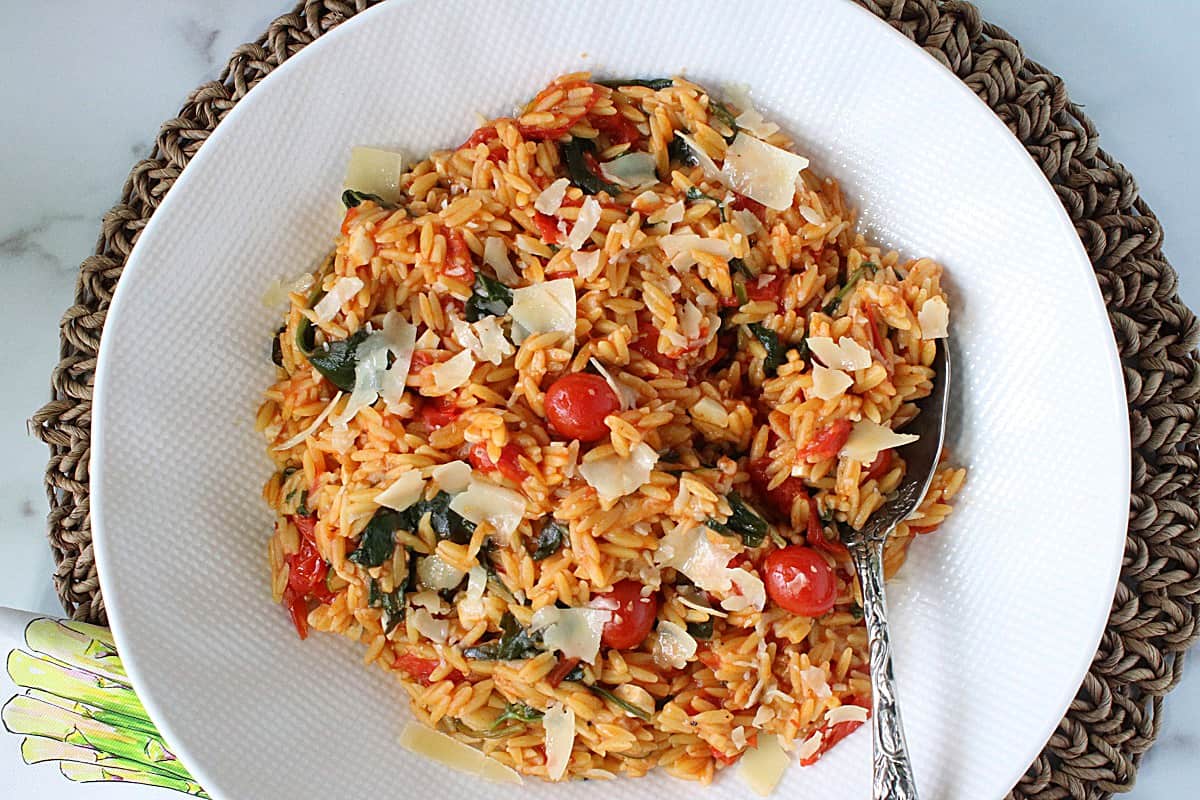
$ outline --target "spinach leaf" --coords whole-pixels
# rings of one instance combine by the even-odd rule
[[[715,205],[720,205],[720,201],[716,198],[701,191],[697,187],[693,186],[688,188],[685,194],[686,199],[690,201],[695,202],[703,200],[711,202]]]
[[[507,312],[513,301],[512,291],[498,280],[478,271],[472,293],[465,306],[465,317],[468,322],[475,322],[483,317],[491,315],[502,316]]]
[[[404,587],[398,587],[389,593],[382,592],[376,579],[371,578],[369,584],[368,606],[382,608],[383,612],[381,620],[385,635],[389,634],[404,618]]]
[[[741,258],[733,258],[728,262],[731,273],[743,274],[747,279],[754,279],[758,277],[758,272]]]
[[[649,88],[656,91],[674,86],[673,78],[654,78],[650,79],[640,78],[632,78],[630,79],[611,79],[596,81],[599,85],[614,89],[622,87],[633,86]]]
[[[358,191],[357,190],[347,189],[342,193],[342,202],[347,209],[358,206],[363,202],[368,200],[373,202],[383,208],[394,208],[395,206],[385,201],[377,195]]]
[[[510,661],[530,658],[543,650],[540,640],[521,627],[511,613],[506,613],[501,622],[502,635],[498,639],[470,648],[466,648],[463,652],[464,657],[475,660],[493,660]]]
[[[426,512],[430,513],[430,525],[438,540],[449,540],[457,544],[468,544],[475,528],[474,524],[465,519],[449,508],[452,497],[446,492],[440,491],[433,498],[420,500],[399,513],[401,518],[399,527],[410,532],[415,532]]]
[[[361,328],[346,339],[330,342],[323,348],[316,348],[311,341],[311,329],[306,320],[297,331],[297,344],[312,366],[339,389],[348,392],[353,391],[355,380],[355,371],[358,361],[356,354],[357,348],[370,334],[365,328]],[[301,338],[306,335],[310,338],[307,343]]]
[[[495,549],[495,545],[489,538],[477,555],[478,562],[484,567],[488,577],[488,586],[503,600],[508,603],[518,603],[515,597],[501,578],[491,558],[491,551]]]
[[[509,720],[514,720],[525,723],[537,721],[543,719],[544,713],[521,702],[507,704],[503,712],[497,718],[491,727],[493,731]]]
[[[592,692],[603,699],[612,703],[627,712],[644,721],[649,721],[653,718],[650,713],[625,701],[610,691],[601,687],[593,685],[588,687]]]
[[[740,306],[749,303],[749,297],[746,288],[746,280],[744,276],[735,272],[732,280],[735,296]]]
[[[864,615],[864,609],[856,600],[849,611],[851,613],[855,620],[861,620]]]
[[[672,138],[668,146],[668,151],[669,159],[684,165],[695,166],[699,163],[695,155],[687,144],[677,136]]]
[[[753,510],[740,496],[737,492],[731,492],[726,498],[732,512],[725,523],[710,518],[706,524],[710,528],[724,535],[740,537],[745,545],[752,548],[760,546],[763,542],[769,527],[766,521]]]
[[[585,676],[583,664],[575,664],[575,667],[571,669],[563,679],[565,681],[578,682],[582,682]]]
[[[351,561],[365,567],[378,567],[393,555],[395,547],[394,532],[405,527],[402,513],[386,508],[380,508],[373,516],[360,535],[358,547],[346,557]]]
[[[822,311],[827,315],[832,316],[837,313],[844,299],[851,291],[855,285],[865,274],[868,267],[873,267],[874,265],[868,262],[864,262],[862,266],[854,271],[849,275],[845,284],[841,287],[830,301],[823,307]]]
[[[595,145],[589,140],[574,138],[560,144],[560,152],[567,169],[569,180],[586,194],[594,195],[604,191],[615,198],[621,191],[620,187],[606,181],[592,171],[585,156],[586,153],[594,153]]]
[[[703,622],[691,622],[687,623],[686,627],[687,633],[697,640],[710,640],[714,632],[714,620],[710,618]]]
[[[724,137],[727,143],[732,143],[738,134],[740,129],[732,112],[724,104],[710,99],[709,106],[711,114],[731,130],[730,135]]]
[[[534,561],[541,561],[556,553],[562,548],[567,532],[566,528],[560,523],[551,518],[542,525],[536,540],[536,547],[532,557]]]
[[[276,332],[272,340],[271,351],[271,361],[278,367],[283,367],[281,336],[286,329],[286,326],[281,326]]]
[[[761,323],[751,323],[748,327],[750,331],[766,350],[766,356],[763,363],[764,372],[769,376],[774,376],[779,366],[786,361],[785,349],[776,333]]]

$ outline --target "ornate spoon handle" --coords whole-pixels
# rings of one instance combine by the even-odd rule
[[[886,611],[882,557],[882,542],[859,541],[850,547],[862,588],[864,617],[870,644],[870,667],[873,689],[872,712],[873,744],[873,800],[918,800],[916,785],[906,744],[896,692]]]

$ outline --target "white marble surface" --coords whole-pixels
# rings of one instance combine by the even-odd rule
[[[233,46],[255,37],[289,0],[173,0],[169,2],[58,0],[50,4],[0,0],[0,17],[6,20],[0,66],[9,79],[0,83],[0,250],[0,275],[9,289],[0,302],[0,340],[7,345],[0,367],[0,518],[0,604],[53,613],[59,610],[49,578],[52,566],[44,538],[45,502],[41,480],[47,452],[26,432],[26,420],[47,397],[49,372],[58,355],[57,320],[71,302],[77,263],[93,249],[100,217],[115,199],[130,165],[149,152],[159,122],[172,116],[193,86],[216,75]],[[1200,97],[1190,65],[1200,19],[1200,4],[1189,0],[1151,0],[1133,13],[1122,0],[978,0],[986,18],[1018,36],[1031,56],[1063,75],[1075,100],[1085,105],[1102,132],[1104,147],[1126,163],[1138,178],[1144,196],[1165,224],[1167,254],[1181,273],[1183,298],[1200,310],[1200,228],[1194,222],[1200,215],[1200,153],[1194,133],[1200,122]],[[1131,800],[1193,796],[1200,779],[1200,665],[1196,663],[1166,703],[1166,722],[1160,741],[1146,759]]]

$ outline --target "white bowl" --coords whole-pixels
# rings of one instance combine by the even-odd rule
[[[185,171],[143,234],[126,267],[103,337],[95,396],[92,480],[96,555],[113,630],[144,703],[195,776],[216,798],[417,797],[435,787],[498,798],[549,795],[604,798],[696,790],[659,773],[640,781],[489,787],[401,750],[396,736],[408,714],[404,691],[379,669],[361,667],[359,646],[326,634],[299,642],[284,611],[270,601],[265,547],[273,519],[258,494],[271,469],[251,422],[262,391],[273,378],[267,345],[278,320],[259,303],[268,280],[313,266],[329,246],[340,217],[339,184],[351,145],[397,146],[415,155],[462,141],[474,126],[474,113],[503,114],[557,73],[590,68],[613,76],[686,74],[710,85],[749,83],[759,108],[789,129],[818,169],[843,181],[871,233],[907,254],[935,256],[949,268],[957,376],[950,452],[971,471],[955,513],[940,533],[920,539],[890,591],[896,666],[909,741],[923,797],[976,799],[1002,796],[1041,749],[1081,682],[1105,624],[1124,545],[1130,460],[1124,394],[1112,335],[1088,260],[1052,190],[1019,143],[965,86],[904,38],[856,6],[837,0],[743,4],[723,2],[447,3],[425,1],[387,4],[359,15],[292,58],[237,106]],[[792,767],[777,794],[782,797],[867,796],[870,736],[864,727],[811,768]],[[705,794],[718,799],[749,795],[735,776],[723,774]]]

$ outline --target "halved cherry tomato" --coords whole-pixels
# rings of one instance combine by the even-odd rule
[[[557,244],[561,242],[562,235],[557,226],[557,221],[552,217],[541,212],[534,211],[534,220],[543,241],[548,244]]]
[[[842,418],[834,421],[816,432],[811,439],[797,450],[797,457],[816,462],[835,457],[848,440],[853,426],[849,419]]]
[[[518,118],[518,128],[524,138],[536,140],[556,139],[564,135],[590,111],[604,91],[603,87],[584,81],[572,81],[565,83],[556,83],[546,87],[531,101],[526,112]],[[546,108],[540,108],[556,93],[560,93],[560,97]],[[548,113],[549,119],[541,118]]]
[[[619,112],[611,115],[592,115],[589,120],[593,127],[606,134],[611,144],[632,144],[640,140],[642,136],[635,124]]]
[[[778,302],[788,277],[787,273],[774,273],[767,276],[761,276],[757,278],[751,278],[746,281],[746,289],[747,295],[751,301],[763,301]]]
[[[289,587],[284,590],[283,600],[288,610],[300,640],[306,640],[308,633],[307,618],[308,610],[307,601],[302,597],[296,596]]]
[[[475,278],[475,270],[468,245],[460,232],[452,229],[447,236],[447,252],[440,271],[445,276],[462,282],[470,286],[474,284]]]
[[[430,429],[438,429],[451,423],[462,414],[462,410],[457,407],[452,396],[445,395],[423,400],[419,412],[423,420]],[[414,364],[416,359],[414,354]]]
[[[287,556],[285,560],[288,565],[288,580],[283,597],[299,636],[302,640],[307,638],[308,598],[327,603],[334,598],[326,583],[329,566],[320,554],[313,537],[317,517],[296,515],[291,518],[300,533],[300,546],[297,552]]]
[[[772,459],[763,457],[750,462],[747,467],[752,487],[758,492],[779,515],[789,519],[796,500],[801,497],[808,498],[808,490],[802,479],[798,477],[790,476],[774,489],[767,489],[770,480],[767,469]]]
[[[837,538],[830,539],[826,538],[825,530],[819,515],[816,499],[809,493],[807,497],[809,512],[807,527],[806,539],[809,545],[817,549],[832,553],[835,557],[847,552],[846,546]]]
[[[497,470],[505,477],[517,483],[521,483],[528,474],[519,462],[520,447],[511,442],[503,447],[498,461],[494,463],[488,453],[487,443],[481,442],[476,442],[469,448],[467,458],[476,469],[483,471]]]
[[[816,752],[800,760],[800,766],[809,766],[816,762],[822,755],[864,723],[857,721],[848,721],[824,726],[819,730],[822,734],[821,744]],[[871,712],[869,700],[852,696],[847,699],[846,705],[856,705],[866,708],[869,717]]]
[[[894,458],[893,449],[886,449],[879,452],[876,457],[867,468],[865,477],[868,479],[873,479],[877,480],[887,474],[891,469]]]
[[[558,378],[546,391],[544,404],[547,419],[552,429],[561,436],[585,442],[594,442],[606,437],[610,432],[603,420],[620,409],[620,401],[615,391],[601,376],[586,373],[571,373]]]
[[[580,663],[581,659],[577,658],[560,658],[555,666],[547,676],[548,683],[553,687],[557,688],[570,672]]]
[[[643,585],[635,581],[627,579],[617,582],[610,591],[597,597],[597,607],[605,607],[615,604],[610,621],[604,625],[601,640],[606,647],[621,650],[635,648],[643,642],[653,628],[658,609],[658,597],[656,593],[647,597],[642,595]]]
[[[476,129],[458,149],[468,148],[472,148],[480,144],[487,144],[498,139],[499,135],[494,125],[487,125]]]
[[[404,653],[397,656],[393,664],[393,668],[404,672],[411,678],[425,685],[429,685],[431,675],[441,663],[437,660],[424,658],[408,653]]]
[[[767,557],[764,564],[766,590],[772,601],[787,611],[809,617],[819,617],[831,610],[835,602],[837,587],[833,571],[823,557],[814,548],[795,545],[773,551]]]
[[[657,343],[659,338],[660,332],[659,328],[650,321],[647,315],[639,315],[636,339],[630,344],[631,348],[662,369],[674,371],[677,366],[674,359],[669,355],[659,352]]]

